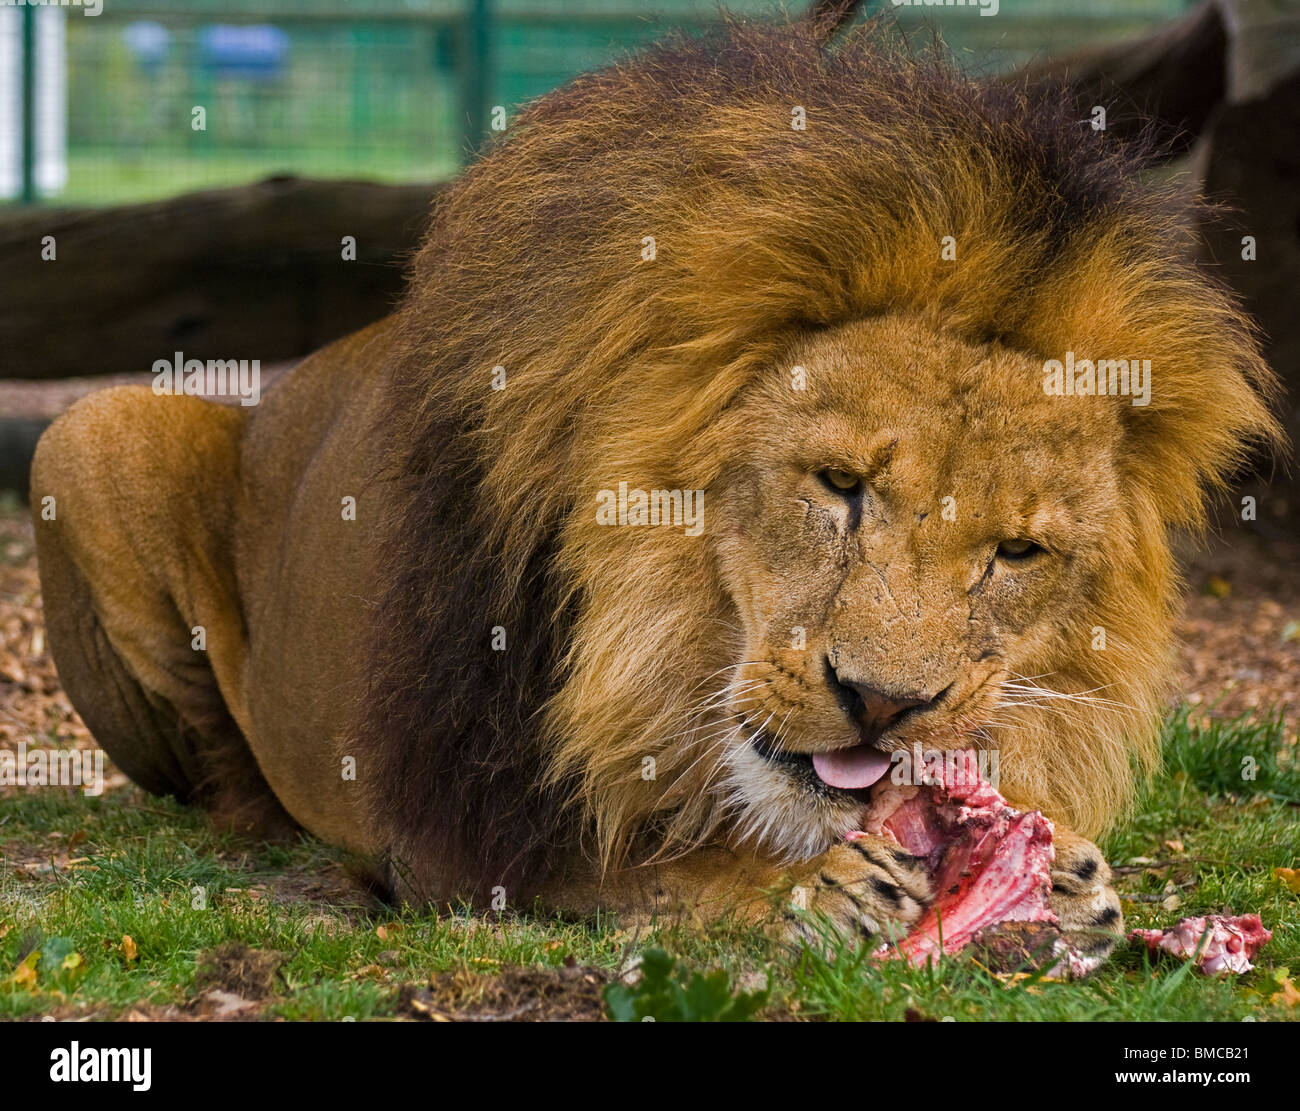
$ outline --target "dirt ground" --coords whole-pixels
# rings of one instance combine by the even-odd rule
[[[1281,710],[1293,736],[1300,718],[1300,545],[1284,540],[1269,542],[1230,523],[1209,539],[1208,547],[1186,552],[1187,595],[1177,630],[1180,644],[1181,673],[1177,689],[1187,703],[1218,717],[1233,717],[1248,711]]]

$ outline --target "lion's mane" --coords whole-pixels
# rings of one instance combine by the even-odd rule
[[[1161,370],[1149,407],[1126,414],[1125,497],[1112,548],[1112,585],[1095,606],[1113,647],[1070,660],[1070,682],[1125,690],[1132,712],[1025,713],[1002,749],[1003,791],[1095,834],[1130,798],[1135,768],[1152,766],[1177,588],[1168,530],[1203,525],[1206,499],[1272,428],[1261,400],[1272,380],[1237,304],[1191,262],[1186,201],[1143,180],[1144,154],[1011,83],[975,83],[941,60],[906,56],[868,26],[829,50],[808,27],[732,24],[705,39],[676,39],[624,64],[579,79],[534,103],[438,203],[398,317],[399,350],[384,425],[375,433],[390,444],[385,592],[376,608],[368,696],[358,728],[370,806],[408,890],[436,898],[483,895],[500,884],[514,897],[542,883],[560,845],[586,844],[608,864],[641,842],[692,844],[720,824],[691,717],[706,678],[736,659],[736,626],[703,543],[684,545],[661,529],[598,529],[594,491],[618,486],[708,488],[727,456],[709,434],[714,416],[800,332],[893,311],[927,312],[963,336],[997,340],[1046,360],[1070,349],[1159,358]],[[940,257],[943,236],[959,244],[956,262]],[[493,367],[505,367],[505,389],[491,389]],[[791,127],[795,107],[806,112],[806,131]],[[492,650],[493,630],[504,630],[506,651]]]

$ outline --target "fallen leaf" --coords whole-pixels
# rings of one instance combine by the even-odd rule
[[[1032,973],[1020,971],[1011,973],[1001,972],[994,972],[992,975],[1007,987],[1010,988],[1024,980],[1031,979]]]
[[[204,994],[205,1011],[212,1017],[221,1018],[233,1017],[256,1008],[257,1004],[236,994],[213,988]]]
[[[1165,847],[1174,853],[1181,853],[1185,852],[1185,847],[1182,841],[1178,840],[1168,840],[1164,842]]]
[[[39,949],[33,949],[19,964],[11,975],[2,982],[4,986],[29,990],[35,989],[37,981],[36,967],[42,954]]]
[[[128,963],[133,962],[138,958],[138,949],[133,939],[130,935],[123,935],[122,940],[122,947],[125,958]]]
[[[1293,893],[1300,894],[1300,869],[1278,867],[1273,870],[1273,876],[1281,881]]]
[[[440,1012],[433,1004],[431,994],[427,988],[421,988],[411,993],[405,1002],[412,1014],[436,1022],[448,1022],[453,1021],[450,1017]]]
[[[1278,1005],[1283,1005],[1290,1008],[1294,1008],[1300,1004],[1300,993],[1289,974],[1287,969],[1278,969],[1273,976],[1281,989],[1269,998],[1269,1002]]]
[[[1204,587],[1204,593],[1219,598],[1225,598],[1229,596],[1232,588],[1230,583],[1218,575],[1211,575],[1207,580]]]

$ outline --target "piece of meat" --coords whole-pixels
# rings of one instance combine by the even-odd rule
[[[979,933],[1006,922],[1058,924],[1048,905],[1054,856],[1052,823],[1037,811],[1017,812],[980,775],[976,753],[968,749],[927,765],[933,781],[927,786],[897,785],[887,779],[875,785],[861,830],[848,833],[849,840],[869,834],[886,837],[915,855],[924,857],[935,896],[931,907],[906,937],[877,950],[877,957],[901,957],[919,967],[942,952],[954,953],[966,946]],[[1072,969],[1080,974],[1092,969],[1071,960]],[[1068,948],[1058,938],[1057,953]]]
[[[1271,940],[1273,933],[1264,927],[1257,913],[1230,917],[1218,915],[1196,916],[1182,919],[1171,929],[1133,930],[1128,939],[1144,942],[1152,954],[1163,951],[1184,959],[1194,959],[1198,970],[1208,975],[1217,976],[1248,972],[1252,969],[1251,960],[1261,946]],[[1198,957],[1196,951],[1208,929],[1210,935]]]

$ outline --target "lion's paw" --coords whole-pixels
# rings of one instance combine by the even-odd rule
[[[842,937],[875,945],[904,935],[920,918],[933,897],[922,859],[907,853],[892,843],[878,837],[860,836],[854,840],[838,844],[810,863],[805,877],[791,892],[791,902],[806,914],[790,913],[786,916],[788,936],[796,940],[820,942],[819,922],[827,920]]]
[[[1051,872],[1052,889],[1049,898],[1050,909],[1057,915],[1066,940],[1088,966],[1094,967],[1105,960],[1123,935],[1123,922],[1118,895],[1110,885],[1110,870],[1099,848],[1079,837],[1058,843],[1056,859]]]

